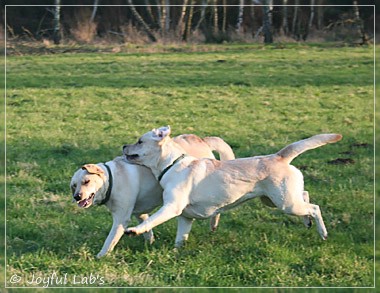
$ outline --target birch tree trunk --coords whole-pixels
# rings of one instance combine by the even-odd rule
[[[157,25],[159,29],[161,29],[161,25],[160,20],[162,19],[158,18],[158,21],[156,21],[153,15],[151,6],[149,2],[149,0],[144,0],[145,7],[147,12],[146,14],[148,23],[149,23],[154,26]]]
[[[94,22],[95,17],[97,12],[99,1],[100,0],[94,0],[93,9],[90,19],[90,23]]]
[[[318,2],[317,13],[317,29],[320,30],[322,29],[323,23],[323,8],[322,3],[323,5],[323,0],[319,0]]]
[[[311,0],[310,3],[311,7],[310,5],[310,16],[308,26],[309,30],[309,32],[312,27],[314,17],[315,13],[315,0]]]
[[[54,17],[54,25],[53,40],[56,45],[60,43],[61,38],[60,29],[60,16],[61,0],[55,0]]]
[[[159,26],[159,28],[162,32],[162,18],[161,9],[160,5],[159,0],[155,0],[156,7],[157,17],[157,22]],[[152,14],[153,16],[153,13]]]
[[[286,6],[288,2],[288,0],[283,0],[283,11],[282,28],[283,33],[286,37],[288,34],[288,7]]]
[[[250,14],[251,18],[251,27],[252,35],[254,35],[255,29],[255,9],[254,5],[256,4],[256,0],[251,0]]]
[[[213,31],[214,29],[214,33],[216,36],[219,30],[218,25],[218,11],[217,0],[214,0],[214,26]]]
[[[224,33],[226,32],[227,24],[227,0],[223,0],[223,17],[222,28],[222,32]]]
[[[238,17],[236,25],[236,31],[239,33],[241,33],[241,29],[243,21],[244,5],[244,0],[240,0],[239,3],[239,8]]]
[[[184,0],[183,2],[181,14],[179,19],[177,27],[177,31],[179,35],[179,36],[183,36],[185,25],[184,21],[186,14],[188,0]]]
[[[263,27],[264,39],[264,43],[268,44],[269,43],[273,43],[272,26],[272,0],[266,0],[262,2],[264,3],[263,10]]]
[[[162,15],[163,21],[162,21],[165,33],[168,33],[170,29],[170,0],[164,0],[164,2],[162,6],[163,7],[162,12],[163,12]]]
[[[208,5],[208,0],[202,0],[201,15],[199,20],[196,26],[195,27],[194,31],[198,30],[199,27],[204,20],[205,19],[205,15],[206,9]]]
[[[358,4],[356,0],[354,0],[353,3],[353,7],[355,15],[356,24],[358,29],[358,32],[362,40],[361,44],[368,44],[368,38],[365,33],[364,28],[363,22],[362,21],[360,17],[359,11]]]
[[[132,13],[137,20],[143,27],[147,35],[151,41],[155,42],[157,41],[152,31],[143,19],[136,9],[132,2],[132,0],[128,0],[129,8],[131,9]]]
[[[193,0],[190,0],[190,10],[189,10],[187,19],[186,24],[185,30],[183,36],[183,40],[186,41],[187,41],[189,36],[190,36],[191,32],[191,28],[193,16],[194,10]]]
[[[299,5],[299,0],[295,0],[294,12],[292,24],[292,33],[295,37],[297,35],[296,28],[297,21],[298,17]]]

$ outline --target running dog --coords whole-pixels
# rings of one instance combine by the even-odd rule
[[[168,126],[146,132],[135,145],[125,145],[122,150],[128,161],[149,167],[163,188],[163,206],[155,213],[135,227],[131,227],[126,230],[126,234],[133,235],[144,233],[172,218],[178,217],[178,227],[175,245],[179,248],[187,239],[194,219],[202,219],[215,216],[248,200],[258,197],[264,197],[263,202],[276,207],[285,213],[304,217],[305,226],[311,226],[310,217],[315,219],[317,229],[322,239],[327,239],[327,231],[324,224],[319,206],[309,203],[309,194],[304,189],[303,175],[299,170],[290,164],[292,160],[305,151],[319,147],[328,143],[333,143],[341,140],[342,134],[321,134],[290,144],[275,154],[224,161],[219,161],[212,159],[197,159],[186,154],[182,147],[169,137],[172,129]]]
[[[148,213],[162,204],[162,189],[149,169],[143,166],[134,165],[129,163],[122,157],[119,157],[106,163],[90,164],[86,164],[80,169],[76,171],[71,180],[71,186],[74,202],[75,200],[80,208],[87,208],[93,205],[106,205],[112,214],[113,220],[113,224],[108,236],[101,250],[97,255],[98,259],[103,256],[112,251],[126,230],[132,214],[141,222],[148,219]],[[232,150],[229,145],[220,138],[216,137],[207,137],[202,139],[195,135],[181,135],[172,139],[183,148],[185,152],[193,156],[201,158],[204,157],[215,158],[212,151],[215,151],[219,153],[221,160],[229,160],[235,158]],[[211,220],[211,229],[214,231],[217,227],[220,215],[216,214]],[[148,229],[144,235],[145,239],[151,243],[154,239],[153,232]]]

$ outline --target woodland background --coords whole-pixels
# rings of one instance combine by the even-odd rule
[[[4,2],[1,7],[1,19],[4,24],[6,19],[6,28],[0,26],[0,36],[7,32],[7,41],[42,41],[47,45],[72,42],[81,43],[131,43],[135,44],[150,43],[180,43],[184,42],[193,43],[259,42],[269,43],[276,42],[314,41],[335,41],[353,44],[363,44],[373,42],[374,36],[374,7],[364,5],[374,5],[374,1],[366,0],[357,1],[349,0],[336,1],[330,0],[107,0],[61,0],[39,1],[12,0]],[[28,5],[36,6],[7,6],[5,14],[5,5]]]

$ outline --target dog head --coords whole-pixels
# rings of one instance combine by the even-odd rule
[[[70,186],[73,194],[73,198],[77,203],[79,207],[83,208],[87,208],[94,204],[100,203],[105,196],[105,183],[107,179],[104,172],[102,168],[94,164],[86,164],[80,169],[76,171],[71,180]]]
[[[170,138],[171,131],[170,126],[165,126],[148,132],[141,136],[137,142],[137,143],[123,146],[123,153],[126,157],[128,161],[135,164],[139,164],[148,166],[148,167],[157,162],[158,154],[160,154],[162,147]]]

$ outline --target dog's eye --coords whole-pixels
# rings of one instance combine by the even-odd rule
[[[91,180],[85,180],[83,184],[84,185],[88,184],[90,181]]]

